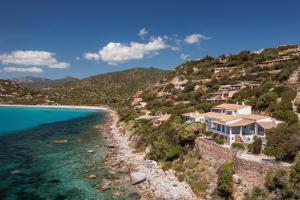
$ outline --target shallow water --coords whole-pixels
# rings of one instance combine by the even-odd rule
[[[103,178],[110,180],[124,177],[121,173],[111,174],[109,167],[105,166],[102,161],[105,150],[104,146],[105,142],[100,133],[92,126],[104,122],[105,113],[101,112],[92,112],[87,115],[65,121],[56,122],[37,126],[33,128],[4,135],[0,136],[0,199],[11,200],[18,199],[22,200],[31,199],[45,199],[49,200],[72,199],[113,199],[112,194],[115,191],[121,191],[122,195],[119,199],[137,199],[139,198],[131,187],[125,184],[113,186],[111,190],[103,191],[97,190]],[[68,140],[67,144],[53,144],[52,140]],[[87,177],[92,174],[96,175],[97,179],[91,179]],[[88,153],[87,150],[93,150],[93,153]]]

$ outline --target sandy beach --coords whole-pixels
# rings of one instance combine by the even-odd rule
[[[106,125],[109,130],[103,131],[103,126],[99,127],[107,140],[108,150],[106,158],[106,163],[111,166],[118,169],[122,169],[129,177],[132,172],[144,173],[146,176],[145,180],[138,184],[136,186],[140,192],[143,199],[154,199],[179,200],[187,199],[191,200],[193,199],[198,199],[187,183],[183,182],[179,182],[172,170],[163,171],[159,165],[160,164],[151,165],[147,164],[144,153],[138,153],[134,151],[130,144],[129,134],[123,133],[120,131],[120,127],[118,127],[118,120],[119,122],[118,114],[114,111],[109,109],[108,112],[111,114],[107,117],[107,121]]]

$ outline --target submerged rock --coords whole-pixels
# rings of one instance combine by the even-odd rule
[[[51,142],[54,144],[65,144],[69,141],[67,140],[55,140]]]
[[[108,179],[103,179],[100,185],[101,186],[99,186],[102,191],[105,191],[111,188],[111,181],[106,180]]]
[[[118,191],[116,191],[112,193],[114,199],[115,198],[119,198],[121,195],[122,194]]]
[[[18,170],[14,170],[9,173],[12,175],[18,175],[22,174],[22,171]]]
[[[91,174],[93,175],[89,175],[89,178],[94,179],[98,178],[96,177],[98,176]]]
[[[146,180],[146,173],[142,171],[138,171],[136,172],[131,172],[130,175],[131,183],[132,185],[141,183]]]
[[[87,150],[88,153],[94,153],[94,150]]]

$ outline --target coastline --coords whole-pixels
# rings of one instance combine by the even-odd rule
[[[123,171],[126,176],[130,179],[131,173],[143,173],[146,175],[146,179],[138,184],[134,184],[140,193],[142,199],[155,199],[178,200],[194,200],[198,199],[197,197],[188,184],[184,182],[179,182],[173,170],[163,171],[159,165],[159,164],[152,165],[146,164],[145,155],[144,153],[137,153],[134,148],[130,146],[130,138],[129,134],[123,133],[120,130],[118,126],[119,117],[116,111],[109,109],[107,110],[109,114],[107,117],[105,125],[94,126],[104,135],[107,142],[107,153],[105,163],[115,169]]]
[[[128,182],[130,182],[130,176],[131,172],[143,172],[146,176],[145,180],[137,184],[134,184],[135,188],[139,191],[141,198],[146,200],[152,199],[181,200],[194,200],[198,199],[197,197],[188,184],[184,182],[179,182],[173,170],[163,171],[158,164],[149,166],[145,162],[145,153],[137,153],[134,148],[130,146],[130,138],[129,134],[123,133],[118,125],[119,117],[116,111],[106,106],[90,106],[56,105],[30,105],[8,104],[0,104],[0,107],[27,107],[58,108],[81,109],[86,109],[99,110],[107,112],[105,123],[94,126],[105,138],[107,145],[105,164],[115,170],[123,172],[126,177]]]

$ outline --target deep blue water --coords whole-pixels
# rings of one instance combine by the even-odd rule
[[[97,124],[103,123],[106,114],[102,112],[88,110],[29,108],[0,108],[0,113],[1,119],[7,117],[12,120],[0,124],[0,129],[3,133],[0,136],[0,199],[11,200],[38,200],[43,199],[47,200],[78,199],[113,199],[112,194],[115,191],[120,191],[122,195],[119,199],[134,199],[138,198],[133,189],[125,183],[112,186],[111,190],[101,191],[98,188],[103,178],[110,180],[121,179],[125,176],[119,172],[111,173],[111,169],[103,164],[103,159],[105,150],[105,141],[100,132],[92,127]],[[53,144],[53,140],[68,140],[67,144]],[[87,177],[92,174],[96,175],[97,179],[91,179]],[[95,153],[88,153],[87,150],[93,150]]]
[[[87,116],[97,111],[93,110],[76,109],[62,108],[50,108],[28,107],[0,107],[0,135],[7,134],[8,132],[12,132],[26,129],[35,127],[41,125],[55,122],[64,121],[76,118]]]

